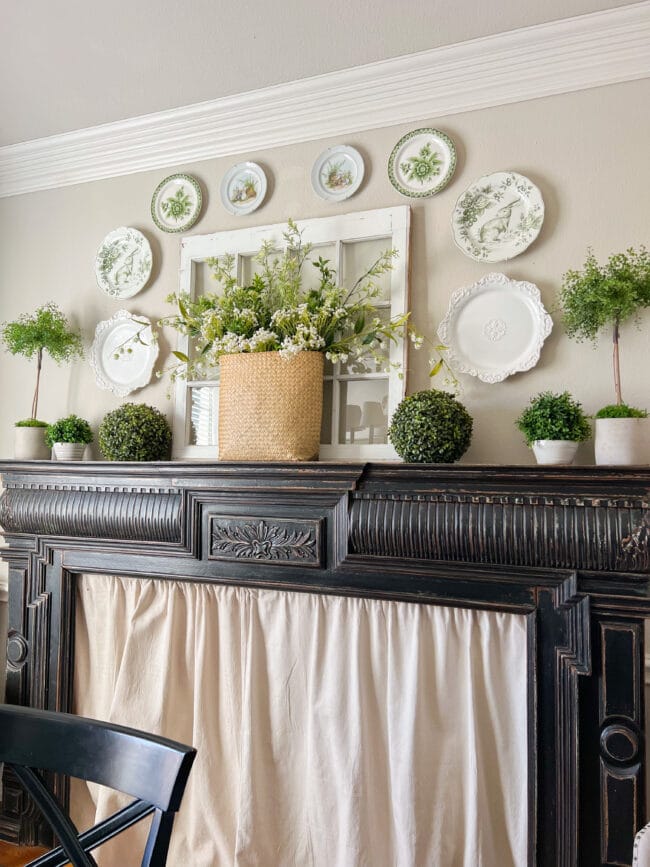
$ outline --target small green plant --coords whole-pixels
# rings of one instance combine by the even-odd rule
[[[117,409],[108,413],[104,418],[99,428],[98,436],[101,453],[107,460],[120,461],[151,461],[168,460],[170,456],[172,433],[165,416],[158,410],[145,404],[126,403]]]
[[[15,423],[15,427],[39,427],[46,428],[49,426],[47,422],[32,418],[21,420]]]
[[[586,339],[595,341],[606,327],[612,328],[614,385],[617,405],[623,403],[621,385],[619,351],[619,334],[621,324],[633,317],[638,325],[640,312],[650,306],[650,254],[642,245],[638,251],[630,247],[626,252],[610,256],[605,265],[600,266],[590,249],[583,271],[568,270],[564,276],[559,298],[567,335],[580,341]]]
[[[51,447],[56,443],[73,443],[88,444],[93,441],[93,434],[89,423],[85,420],[73,414],[69,416],[61,419],[48,427],[45,437],[47,444]]]
[[[573,399],[568,391],[558,394],[547,391],[535,396],[516,421],[516,425],[524,435],[528,446],[539,440],[585,441],[591,437],[591,428],[580,403]]]
[[[648,411],[629,406],[626,404],[612,404],[602,408],[595,414],[595,418],[646,418],[648,415]]]
[[[459,459],[467,450],[471,441],[473,426],[472,418],[464,406],[450,393],[438,390],[419,391],[401,401],[392,418],[388,432],[388,436],[401,458],[407,462],[452,463]]]
[[[79,333],[70,329],[66,317],[55,304],[49,303],[40,307],[31,315],[23,314],[15,322],[3,323],[0,334],[7,350],[14,355],[21,355],[29,359],[36,356],[37,364],[36,384],[32,404],[32,418],[36,419],[38,406],[39,390],[43,353],[47,352],[57,364],[70,361],[75,357],[83,354],[81,338]]]

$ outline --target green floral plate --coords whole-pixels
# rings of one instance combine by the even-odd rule
[[[480,177],[459,197],[452,215],[452,227],[455,243],[468,256],[480,262],[493,263],[508,260],[522,253],[538,236],[544,219],[544,203],[539,189],[525,176],[511,171],[501,171]]]
[[[98,251],[95,261],[95,274],[99,287],[108,295],[116,299],[125,299],[133,296],[143,289],[150,277],[152,266],[152,252],[148,241],[140,231],[131,227],[120,227],[109,233],[104,239]]]
[[[158,228],[165,232],[172,233],[184,232],[196,223],[200,215],[202,204],[202,195],[199,183],[194,177],[186,174],[174,174],[161,181],[154,192],[151,203],[151,217]]]
[[[429,197],[443,189],[450,181],[456,166],[456,150],[453,142],[444,132],[431,128],[424,128],[411,131],[400,139],[392,150],[388,163],[388,173],[391,184],[404,196],[416,198]]]

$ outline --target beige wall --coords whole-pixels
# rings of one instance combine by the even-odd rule
[[[552,308],[562,272],[581,263],[590,244],[599,257],[648,240],[650,175],[647,147],[650,136],[650,117],[647,110],[650,82],[645,80],[444,118],[422,118],[421,125],[437,125],[455,139],[459,153],[458,171],[447,189],[429,200],[412,202],[412,306],[415,325],[430,337],[444,315],[451,292],[494,269],[539,284],[546,307]],[[95,285],[92,262],[104,234],[121,224],[141,228],[152,242],[155,260],[153,278],[147,289],[121,306],[155,319],[166,312],[165,295],[176,288],[180,238],[157,231],[149,216],[150,197],[158,181],[173,169],[195,172],[207,191],[207,206],[193,233],[206,233],[225,229],[395,205],[407,202],[391,186],[386,175],[386,159],[396,140],[414,124],[350,136],[342,140],[359,148],[367,161],[367,178],[360,192],[348,202],[334,204],[321,201],[310,188],[310,169],[316,156],[332,139],[245,155],[262,163],[272,178],[267,203],[252,215],[240,219],[227,214],[219,201],[218,187],[225,169],[244,157],[211,161],[0,200],[0,319],[10,319],[50,299],[59,304],[91,340],[96,322],[112,315],[120,305],[103,295]],[[612,399],[608,340],[597,350],[568,341],[557,324],[535,369],[492,386],[464,376],[462,398],[475,419],[474,441],[465,462],[532,463],[533,459],[512,423],[529,396],[543,389],[571,389],[590,412]],[[473,262],[455,247],[450,230],[450,214],[457,198],[481,173],[510,168],[526,174],[542,189],[546,204],[546,220],[539,239],[522,256],[494,268]],[[105,412],[121,401],[96,387],[87,362],[59,369],[46,360],[39,416],[50,421],[70,412],[82,414],[96,427]],[[0,364],[0,457],[12,456],[13,421],[29,414],[34,368],[29,362],[2,354]],[[649,406],[647,352],[650,316],[644,316],[645,331],[624,328],[622,360],[624,396],[630,403]],[[426,352],[412,354],[408,379],[408,391],[429,387]],[[171,415],[165,383],[157,382],[128,398],[155,404]],[[594,459],[591,444],[581,447],[580,461],[588,463]],[[162,341],[163,356],[169,352],[168,335]]]

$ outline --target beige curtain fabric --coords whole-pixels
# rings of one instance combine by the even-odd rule
[[[519,867],[527,862],[527,757],[526,628],[523,616],[421,605],[220,586],[92,575],[79,578],[76,631],[75,712],[155,732],[197,746],[198,756],[173,834],[170,867]],[[80,824],[90,825],[124,803],[100,788],[77,785],[72,803]],[[113,843],[99,863],[108,867],[138,864],[131,841],[120,847]]]

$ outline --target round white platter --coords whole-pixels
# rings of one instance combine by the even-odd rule
[[[132,297],[143,289],[150,277],[152,266],[152,253],[149,243],[143,234],[136,229],[128,227],[120,227],[109,233],[102,241],[95,260],[95,273],[98,285],[108,295],[119,300]]]
[[[356,193],[362,183],[364,175],[364,162],[360,153],[354,147],[343,145],[337,145],[326,150],[319,155],[312,168],[311,177],[312,186],[316,193],[323,199],[335,201],[341,201],[350,197]]]
[[[232,215],[243,215],[253,212],[263,203],[267,190],[267,180],[263,169],[257,164],[253,162],[244,162],[231,167],[222,179],[220,190],[221,199],[224,206]]]
[[[151,203],[151,217],[158,228],[165,232],[172,233],[184,232],[196,223],[200,215],[202,206],[202,195],[200,185],[195,177],[180,173],[168,176],[159,183],[153,195]]]
[[[522,253],[538,236],[544,220],[544,204],[540,190],[526,177],[514,172],[502,171],[482,176],[463,193],[458,200],[452,215],[452,229],[455,243],[469,257],[481,262],[492,263],[508,260]]]
[[[158,354],[159,349],[149,320],[143,316],[135,316],[125,310],[121,310],[109,319],[98,323],[89,358],[91,366],[94,371],[97,385],[102,389],[109,390],[119,397],[123,397],[149,383]]]
[[[422,128],[411,131],[400,139],[392,150],[388,163],[388,173],[390,181],[394,188],[404,196],[418,198],[431,196],[443,189],[450,181],[456,166],[456,151],[454,143],[445,133],[433,128]]]
[[[447,314],[438,328],[438,335],[447,348],[447,359],[453,370],[475,376],[485,383],[499,383],[512,374],[530,369],[538,362],[542,346],[552,329],[552,319],[542,304],[538,287],[528,282],[511,280],[501,273],[491,273],[472,285],[455,291],[452,296]]]

